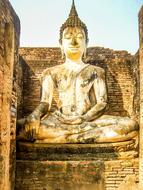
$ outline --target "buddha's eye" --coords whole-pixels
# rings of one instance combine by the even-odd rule
[[[76,37],[81,39],[85,38],[84,37],[82,33],[79,33],[79,35],[78,33]]]
[[[65,34],[64,37],[66,39],[70,39],[72,36],[72,34]]]

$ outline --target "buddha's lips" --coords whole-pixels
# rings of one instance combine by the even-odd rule
[[[68,47],[71,49],[79,49],[79,47]]]

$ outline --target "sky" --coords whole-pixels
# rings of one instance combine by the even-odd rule
[[[138,22],[138,13],[140,9],[143,4],[143,0],[75,0],[76,9],[80,18],[86,25],[88,29],[89,37],[89,47],[98,46],[112,49],[117,50],[127,50],[129,53],[134,54],[136,53],[139,47]],[[16,12],[20,19],[21,23],[21,28],[20,47],[59,47],[59,30],[61,26],[65,21],[69,14],[72,2],[72,0],[9,0]]]

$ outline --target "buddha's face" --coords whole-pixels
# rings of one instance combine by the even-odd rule
[[[86,49],[86,41],[85,34],[84,30],[78,27],[70,27],[66,28],[63,32],[62,41],[62,48],[64,52],[66,57],[70,59],[77,60],[81,58],[83,54]]]

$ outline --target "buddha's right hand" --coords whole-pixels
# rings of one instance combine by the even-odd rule
[[[37,136],[39,132],[40,122],[40,117],[33,115],[35,114],[31,114],[26,118],[24,130],[27,140],[33,141],[37,139]]]

